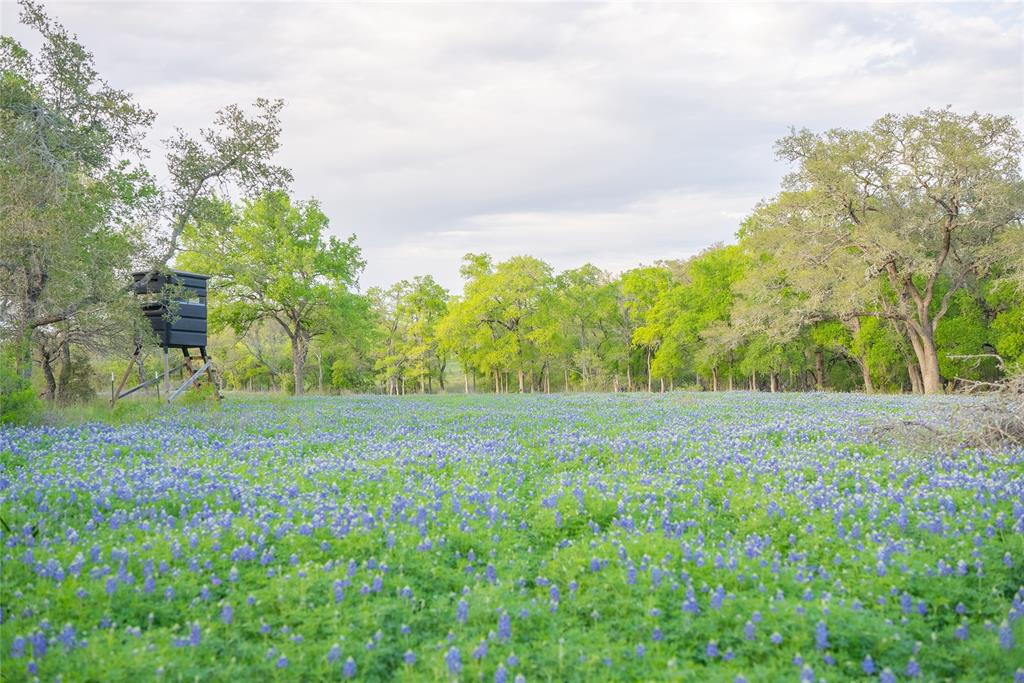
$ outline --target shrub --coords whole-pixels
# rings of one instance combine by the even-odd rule
[[[30,383],[19,375],[15,370],[15,364],[9,353],[0,355],[0,424],[21,424],[33,421],[41,415],[43,407]]]

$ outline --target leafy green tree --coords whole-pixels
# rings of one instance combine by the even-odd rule
[[[61,358],[70,365],[70,345],[76,342],[103,352],[129,342],[138,311],[124,284],[134,262],[148,251],[144,217],[151,211],[155,194],[154,183],[144,168],[127,160],[142,155],[142,141],[153,119],[153,113],[137,105],[130,94],[110,86],[97,74],[92,55],[60,25],[50,19],[37,2],[22,0],[21,21],[41,35],[42,43],[37,55],[33,55],[7,35],[0,39],[0,220],[0,339],[13,346],[19,373],[25,378],[31,377],[33,345],[47,374],[47,396],[56,397],[58,390],[50,364]]]
[[[293,177],[288,169],[270,162],[279,147],[280,113],[284,105],[283,101],[258,98],[254,104],[255,115],[251,115],[233,103],[216,112],[213,127],[201,130],[197,140],[179,128],[173,137],[163,141],[168,150],[166,158],[170,184],[162,193],[162,210],[169,227],[154,262],[158,266],[170,262],[178,251],[180,237],[190,224],[202,223],[208,220],[207,213],[211,213],[214,221],[224,199],[222,189],[225,185],[237,187],[250,201],[275,190],[284,190]]]
[[[635,323],[631,343],[645,351],[647,390],[652,392],[652,358],[663,340],[664,328],[660,323],[655,311],[659,300],[672,284],[671,275],[667,269],[655,266],[638,268],[628,271],[622,275],[622,290],[626,298],[626,312]]]
[[[957,291],[987,274],[995,260],[989,245],[1013,229],[1023,212],[1020,165],[1023,139],[1012,117],[956,114],[945,108],[904,116],[886,115],[864,131],[836,129],[816,136],[807,130],[796,132],[778,142],[779,157],[797,164],[778,199],[758,209],[758,229],[774,236],[775,251],[815,306],[828,306],[836,316],[881,316],[898,322],[913,349],[925,393],[936,393],[942,388],[935,332]],[[943,295],[936,296],[943,278],[948,282]]]
[[[663,343],[654,360],[653,369],[664,376],[679,372],[688,365],[697,373],[710,375],[712,390],[718,390],[720,365],[729,361],[729,355],[706,352],[698,355],[704,343],[704,336],[714,324],[729,325],[734,306],[734,287],[746,275],[749,256],[738,246],[717,245],[678,265],[675,284],[664,291],[655,306],[653,317],[662,329]]]
[[[303,394],[304,369],[312,337],[328,332],[354,308],[350,288],[356,285],[364,264],[354,235],[345,240],[326,235],[328,220],[316,201],[294,202],[282,191],[274,191],[245,203],[240,212],[221,202],[216,213],[208,212],[206,221],[186,225],[181,235],[185,250],[178,258],[179,266],[212,275],[213,298],[210,324],[215,327],[228,325],[241,335],[255,323],[272,320],[278,324],[290,341],[295,394]]]
[[[1018,288],[1011,280],[1003,279],[992,284],[986,295],[986,303],[994,312],[990,333],[990,342],[992,349],[1003,361],[1006,371],[1013,374],[1024,373],[1024,286]]]
[[[466,279],[463,296],[454,303],[442,325],[444,332],[472,342],[477,349],[473,356],[473,365],[494,376],[496,392],[501,389],[503,373],[513,371],[517,373],[519,392],[525,391],[525,378],[528,365],[538,358],[538,349],[530,334],[540,322],[539,313],[552,288],[552,272],[549,265],[533,257],[517,256],[495,265],[488,255],[467,254],[461,271]]]

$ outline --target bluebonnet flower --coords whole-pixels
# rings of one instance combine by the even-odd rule
[[[341,655],[340,646],[335,643],[330,649],[328,653],[327,658],[328,662],[334,663],[339,660]]]
[[[510,640],[511,634],[511,620],[509,614],[503,610],[499,616],[498,623],[497,634],[498,640],[505,641]]]
[[[58,640],[64,647],[66,651],[72,650],[77,644],[76,629],[70,624],[66,624],[58,636]]]
[[[354,660],[351,656],[346,659],[342,669],[343,676],[347,678],[353,678],[356,674],[357,668]]]
[[[865,674],[870,675],[875,672],[875,665],[873,660],[870,654],[867,654],[862,662],[861,666],[862,670]]]
[[[817,649],[826,649],[830,646],[828,638],[828,629],[826,623],[823,621],[819,621],[816,626],[815,631],[815,641]]]
[[[917,678],[920,674],[920,669],[919,665],[916,660],[912,657],[908,662],[906,669],[906,675],[912,678]]]
[[[718,646],[717,641],[712,640],[707,643],[705,651],[706,656],[710,658],[716,658],[719,654],[719,650]]]
[[[42,659],[46,654],[48,648],[46,635],[41,631],[37,631],[29,636],[29,641],[32,645],[33,657],[35,659]]]
[[[221,615],[221,619],[224,624],[231,624],[233,621],[234,613],[233,608],[230,604],[226,603],[222,606]]]
[[[417,660],[415,653],[411,650],[406,650],[403,656],[403,660],[405,664],[410,666],[415,664]]]
[[[895,683],[896,679],[895,675],[887,666],[881,673],[879,679],[879,683]]]
[[[721,609],[725,594],[724,589],[720,584],[712,594],[709,605],[711,609],[716,610]]]
[[[1003,620],[1000,626],[998,635],[1001,648],[1008,651],[1014,648],[1014,640],[1012,628],[1007,620]]]
[[[461,674],[462,666],[461,653],[457,647],[453,646],[445,653],[445,662],[449,672],[454,675]]]

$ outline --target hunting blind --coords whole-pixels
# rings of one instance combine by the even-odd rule
[[[207,283],[209,276],[176,270],[170,271],[141,271],[133,273],[133,291],[141,300],[141,308],[159,342],[163,352],[164,366],[163,377],[157,376],[126,391],[122,391],[133,366],[141,361],[142,342],[137,342],[131,361],[117,388],[112,390],[111,405],[117,400],[162,380],[166,388],[167,402],[172,401],[191,386],[199,386],[198,379],[205,373],[210,383],[216,388],[211,360],[206,352],[207,330]],[[185,379],[173,392],[170,387],[170,374],[185,369]],[[170,349],[181,349],[183,361],[171,369],[169,355]],[[198,350],[199,356],[192,356],[192,349]],[[192,364],[202,361],[198,368]]]

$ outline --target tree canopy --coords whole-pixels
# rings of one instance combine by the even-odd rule
[[[615,275],[589,263],[561,271],[529,254],[498,260],[486,253],[468,253],[461,262],[462,291],[450,292],[414,263],[396,284],[358,291],[364,260],[354,235],[340,239],[317,199],[296,200],[288,192],[293,172],[277,163],[284,101],[259,97],[249,109],[228,103],[198,133],[179,129],[166,143],[165,173],[151,171],[143,142],[156,115],[101,78],[89,52],[33,0],[21,0],[21,20],[43,39],[35,55],[9,37],[0,38],[0,339],[20,383],[55,401],[95,392],[97,371],[112,368],[147,330],[129,286],[133,269],[183,268],[210,275],[211,341],[223,382],[236,389],[411,392],[447,391],[452,384],[467,392],[701,389],[910,391],[932,393],[1024,372],[1024,181],[1021,174],[1022,134],[1012,117],[938,109],[884,116],[863,129],[791,130],[775,147],[791,170],[775,194],[754,206],[731,244],[716,244],[686,259],[648,264]]]

